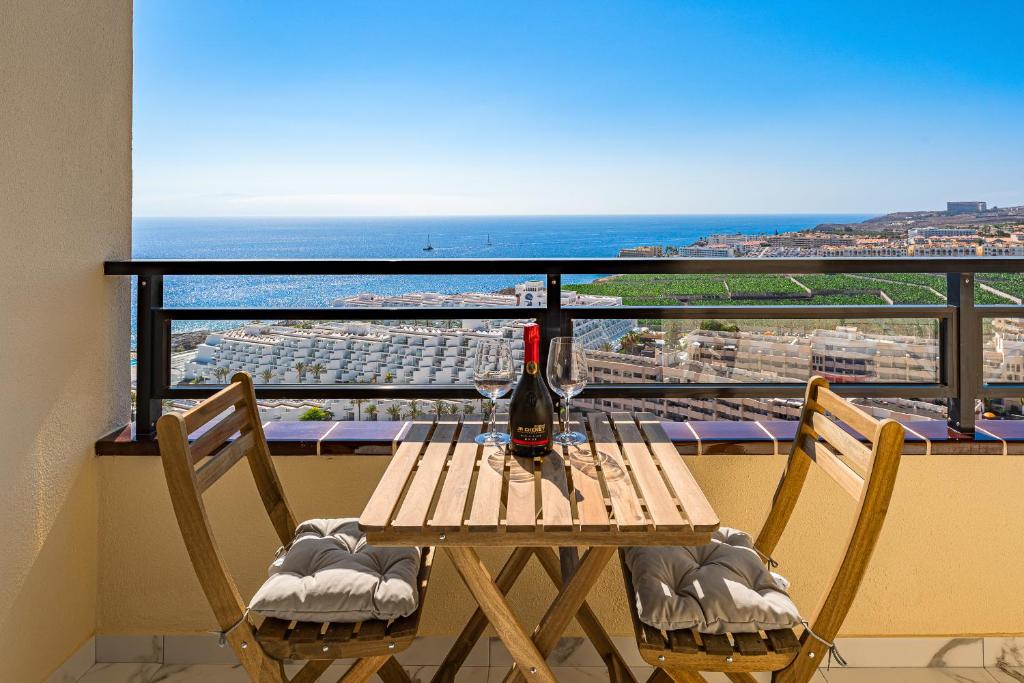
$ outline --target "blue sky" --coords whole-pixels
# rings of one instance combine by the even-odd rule
[[[943,207],[946,200],[978,199],[999,205],[1024,204],[1024,51],[1019,38],[1024,19],[1023,2],[532,2],[247,2],[231,0],[135,0],[134,195],[136,215],[239,215],[264,216],[669,213],[877,212]]]

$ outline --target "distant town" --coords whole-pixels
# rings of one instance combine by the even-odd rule
[[[295,321],[253,322],[222,332],[195,332],[176,337],[171,361],[172,381],[185,384],[224,382],[235,370],[250,372],[258,384],[471,384],[477,345],[481,339],[498,336],[509,340],[517,357],[522,355],[522,326],[525,320],[429,320],[431,307],[544,307],[547,292],[543,281],[526,281],[501,292],[448,294],[420,292],[386,296],[368,293],[336,298],[334,306],[356,308],[408,308],[410,319],[372,322]],[[795,382],[819,373],[833,382],[938,382],[938,331],[934,320],[678,320],[576,320],[574,332],[587,348],[591,382]],[[793,257],[1024,256],[1024,207],[990,208],[983,202],[950,202],[944,212],[895,213],[854,224],[826,224],[801,232],[760,235],[714,234],[688,245],[645,245],[621,250],[622,258]],[[945,277],[939,274],[880,273],[823,275],[623,275],[603,277],[591,283],[566,285],[561,293],[563,306],[680,305],[857,305],[940,304],[946,302]],[[403,420],[428,415],[481,412],[482,401],[339,400],[261,400],[264,419]],[[581,409],[647,411],[671,420],[763,420],[796,418],[799,399],[604,399],[579,401]],[[986,382],[1024,382],[1024,329],[1019,320],[995,319],[986,324],[984,356]],[[940,400],[856,398],[863,407],[879,417],[942,418],[946,409]],[[1024,302],[1024,277],[1012,274],[978,274],[976,297],[979,304]],[[1001,400],[977,408],[1003,414],[1021,414],[1021,401]],[[188,401],[167,408],[188,408]]]
[[[821,224],[810,230],[760,235],[738,234],[713,234],[687,245],[643,245],[620,250],[619,257],[720,258],[745,257],[887,257],[1024,256],[1024,206],[1003,208],[989,207],[984,201],[947,202],[947,210],[894,213],[853,224]]]

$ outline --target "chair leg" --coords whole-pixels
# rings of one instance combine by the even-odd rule
[[[319,678],[333,662],[333,660],[309,660],[303,667],[288,683],[315,683]]]
[[[365,657],[357,659],[350,668],[336,683],[364,683],[370,679],[386,662],[391,657],[387,655],[379,656]]]
[[[732,683],[757,683],[757,679],[752,674],[745,672],[726,672],[725,674]]]
[[[647,683],[707,683],[705,678],[696,672],[690,671],[673,671],[670,673],[662,669],[656,669],[649,678]]]
[[[414,683],[405,670],[392,655],[385,662],[377,672],[378,675],[384,683]]]

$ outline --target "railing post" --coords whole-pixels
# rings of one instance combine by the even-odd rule
[[[541,347],[540,351],[541,361],[541,371],[545,372],[549,348],[551,339],[572,333],[562,329],[561,286],[561,273],[548,273],[546,281],[546,303],[545,312],[541,326]]]
[[[153,310],[163,306],[163,275],[140,275],[138,279],[137,298],[136,353],[136,404],[135,427],[136,437],[152,437],[155,433],[155,423],[161,413],[161,401],[154,397],[158,379],[162,375],[158,370],[158,364],[164,360],[160,358],[162,345],[161,340],[162,335],[158,332]]]
[[[975,403],[983,381],[983,353],[982,322],[975,307],[974,286],[974,275],[970,273],[947,273],[947,302],[956,308],[944,353],[952,354],[950,358],[953,371],[952,384],[954,394],[948,404],[948,425],[959,432],[973,434],[975,429]]]

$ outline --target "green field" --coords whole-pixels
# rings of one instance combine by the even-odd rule
[[[569,285],[565,288],[585,294],[620,296],[626,305],[649,306],[695,305],[884,305],[888,303],[877,294],[882,291],[897,305],[937,305],[945,303],[946,275],[910,273],[872,273],[861,277],[842,274],[797,275],[793,278],[812,291],[811,296],[786,275],[631,275],[615,276],[596,283]],[[979,281],[1019,298],[1024,298],[1024,274],[978,274]],[[1007,304],[1012,302],[977,287],[975,302],[982,305]],[[775,298],[751,298],[773,294]]]

